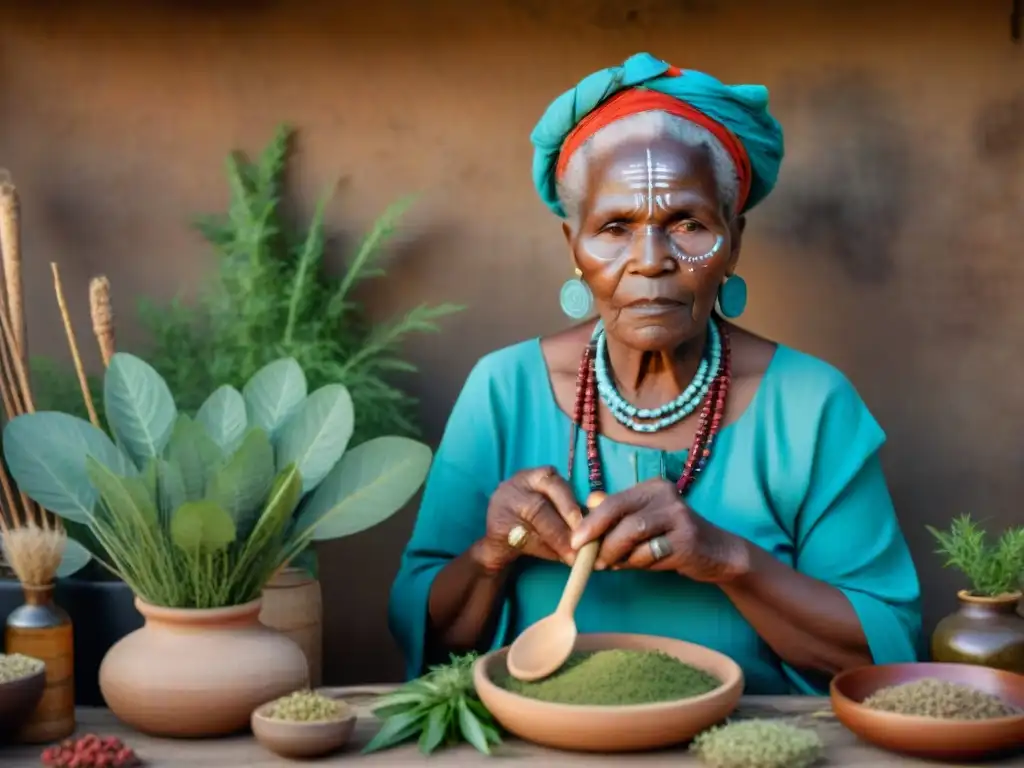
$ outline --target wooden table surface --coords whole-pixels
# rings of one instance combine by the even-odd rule
[[[134,749],[147,766],[197,768],[232,766],[262,768],[297,765],[267,752],[249,735],[198,741],[155,739],[138,734],[120,723],[107,709],[85,708],[78,711],[79,732],[118,736]],[[823,765],[847,768],[906,768],[910,766],[936,766],[934,763],[893,755],[861,742],[832,718],[827,699],[808,697],[745,697],[734,717],[782,719],[816,729],[825,741],[827,750]],[[369,766],[443,765],[447,768],[467,766],[494,766],[497,760],[479,754],[465,746],[437,753],[432,760],[420,756],[413,744],[362,757],[358,751],[376,734],[378,723],[369,713],[367,706],[377,696],[394,688],[382,687],[335,689],[358,708],[359,717],[353,742],[342,752],[314,763],[318,765],[344,765],[354,762]],[[510,740],[499,748],[497,765],[510,757],[547,767],[609,765],[684,768],[701,764],[683,748],[653,753],[611,756],[578,754],[553,751],[515,740]],[[27,768],[40,765],[41,747],[0,747],[0,765],[4,768]],[[1000,762],[980,764],[959,763],[958,766],[1013,766],[1024,768],[1024,758],[1016,757]]]

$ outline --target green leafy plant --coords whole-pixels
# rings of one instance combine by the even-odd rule
[[[404,199],[387,208],[338,276],[329,274],[324,263],[326,238],[323,220],[330,193],[322,195],[305,232],[291,225],[283,212],[284,178],[292,131],[283,125],[254,163],[235,152],[226,160],[230,199],[225,215],[201,217],[196,225],[217,256],[217,272],[193,306],[175,302],[163,307],[144,302],[140,315],[154,342],[147,358],[171,386],[183,411],[193,412],[212,389],[225,383],[239,387],[262,366],[279,357],[294,357],[300,364],[314,389],[333,382],[345,385],[360,416],[352,444],[383,434],[420,436],[415,416],[416,399],[397,386],[391,377],[416,371],[413,365],[400,356],[401,346],[410,335],[437,332],[437,319],[463,309],[455,304],[419,305],[394,321],[374,324],[354,293],[365,281],[387,275],[380,262],[385,246],[412,201]]]
[[[1021,579],[1024,575],[1024,527],[1014,527],[1007,529],[995,543],[990,542],[985,531],[973,521],[969,514],[953,520],[948,531],[942,531],[930,526],[925,526],[938,542],[937,552],[946,558],[944,566],[956,569],[965,575],[970,583],[972,593],[978,596],[996,596],[1011,593],[1020,589]]]
[[[113,356],[104,379],[104,405],[113,438],[83,419],[61,412],[39,412],[16,417],[4,429],[4,456],[19,491],[64,519],[77,533],[74,558],[86,551],[125,581],[142,600],[155,605],[186,608],[211,608],[243,604],[258,597],[269,578],[313,541],[353,535],[384,520],[406,504],[425,479],[432,457],[428,446],[401,436],[378,437],[347,451],[356,424],[352,398],[343,384],[327,384],[311,392],[301,366],[292,358],[281,358],[259,369],[240,391],[228,385],[217,388],[199,407],[194,418],[179,412],[167,383],[146,361],[122,352]]]
[[[483,754],[491,754],[492,747],[501,743],[500,730],[495,720],[476,695],[472,677],[475,653],[462,656],[451,656],[450,664],[432,667],[428,674],[409,683],[379,700],[373,708],[374,715],[384,721],[381,729],[363,750],[364,754],[396,746],[417,739],[421,753],[428,755],[440,748],[467,742]]]

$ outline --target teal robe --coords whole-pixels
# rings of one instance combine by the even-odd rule
[[[752,542],[796,570],[840,589],[861,621],[875,664],[916,661],[921,625],[918,576],[897,520],[878,456],[886,436],[848,380],[832,366],[790,348],[779,346],[748,409],[719,432],[710,461],[686,498],[691,508],[714,524]],[[474,367],[454,407],[426,484],[420,511],[391,592],[388,622],[406,658],[407,677],[420,676],[425,667],[428,595],[435,576],[451,560],[484,535],[488,499],[500,483],[522,469],[551,464],[566,476],[570,420],[556,403],[538,338],[487,355]],[[718,650],[734,659],[745,672],[748,694],[825,693],[824,680],[787,666],[764,642],[719,587],[665,572],[606,571],[594,573],[575,615],[580,632],[628,632],[673,637]],[[565,565],[524,557],[515,564],[491,646],[500,647],[555,608],[569,572]],[[679,477],[686,454],[630,445],[601,437],[600,450],[608,493],[615,493],[652,477]],[[575,454],[574,490],[581,501],[588,496],[585,439],[581,432]]]

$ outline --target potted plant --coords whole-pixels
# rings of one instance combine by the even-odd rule
[[[1021,598],[1021,580],[1024,575],[1024,526],[1007,529],[995,543],[989,542],[986,533],[967,514],[953,521],[948,531],[941,531],[929,526],[928,529],[938,542],[937,552],[945,557],[945,566],[957,569],[967,578],[971,589],[961,590],[957,596],[960,604],[957,611],[939,622],[932,636],[931,654],[934,661],[975,664],[1024,674],[1024,619],[1016,611]]]
[[[292,131],[282,125],[262,152],[252,161],[238,153],[229,154],[226,167],[230,196],[226,214],[201,217],[195,224],[216,257],[216,271],[190,305],[142,303],[139,316],[151,339],[146,358],[168,383],[182,412],[195,415],[209,393],[225,383],[240,389],[258,369],[280,357],[293,357],[305,371],[310,389],[337,382],[347,387],[359,417],[350,446],[384,435],[421,437],[415,417],[416,400],[393,382],[393,375],[416,370],[399,352],[410,335],[437,332],[437,319],[462,309],[454,304],[419,305],[392,321],[373,321],[354,292],[368,280],[385,277],[380,258],[409,202],[402,200],[386,210],[339,273],[333,275],[324,263],[326,244],[324,217],[329,195],[323,195],[308,226],[296,227],[284,213],[285,181]],[[142,625],[129,588],[94,562],[58,584],[58,595],[80,624],[88,619],[90,628],[76,639],[76,652],[84,664],[97,663],[113,643]],[[320,683],[322,638],[321,601],[315,550],[310,546],[269,582],[261,619],[301,643],[310,660],[312,683]],[[48,359],[33,359],[33,383],[39,406],[88,418],[77,375]],[[94,680],[82,679],[76,693],[79,705],[102,704]],[[102,350],[110,318],[93,300],[93,325]],[[89,377],[87,385],[101,404],[101,379]],[[101,424],[105,429],[103,408],[96,408]]]
[[[146,624],[111,647],[100,668],[100,686],[109,708],[130,726],[157,736],[221,735],[246,727],[251,712],[257,705],[308,684],[308,662],[297,644],[259,623],[260,595],[268,580],[313,541],[353,535],[382,521],[406,504],[425,479],[432,456],[428,446],[406,437],[379,437],[347,451],[356,421],[352,399],[344,385],[327,384],[309,394],[305,372],[293,358],[281,358],[258,370],[241,392],[227,384],[211,393],[194,419],[179,412],[166,381],[149,364],[130,354],[116,353],[104,376],[104,406],[113,439],[88,421],[59,411],[18,415],[4,429],[4,456],[19,491],[72,524],[84,527],[95,544],[90,554],[130,586]]]

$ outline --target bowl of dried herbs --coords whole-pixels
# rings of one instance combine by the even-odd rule
[[[43,695],[45,683],[45,664],[41,660],[20,654],[0,654],[0,742],[4,741],[35,709]]]
[[[482,703],[504,729],[525,740],[559,749],[590,752],[625,752],[657,749],[686,741],[729,716],[737,706],[745,684],[740,667],[728,657],[704,647],[669,638],[628,634],[580,634],[572,655],[563,667],[547,678],[527,683],[511,677],[506,666],[507,648],[480,657],[474,669],[475,689]]]
[[[862,739],[887,750],[929,759],[961,761],[993,757],[1024,748],[1024,675],[975,665],[944,663],[920,663],[870,666],[847,671],[833,678],[830,693],[833,711],[843,725]]]
[[[293,759],[321,757],[337,751],[350,740],[356,721],[356,711],[345,702],[316,691],[300,690],[263,705],[253,712],[251,719],[252,731],[258,742],[268,750],[280,756]]]

